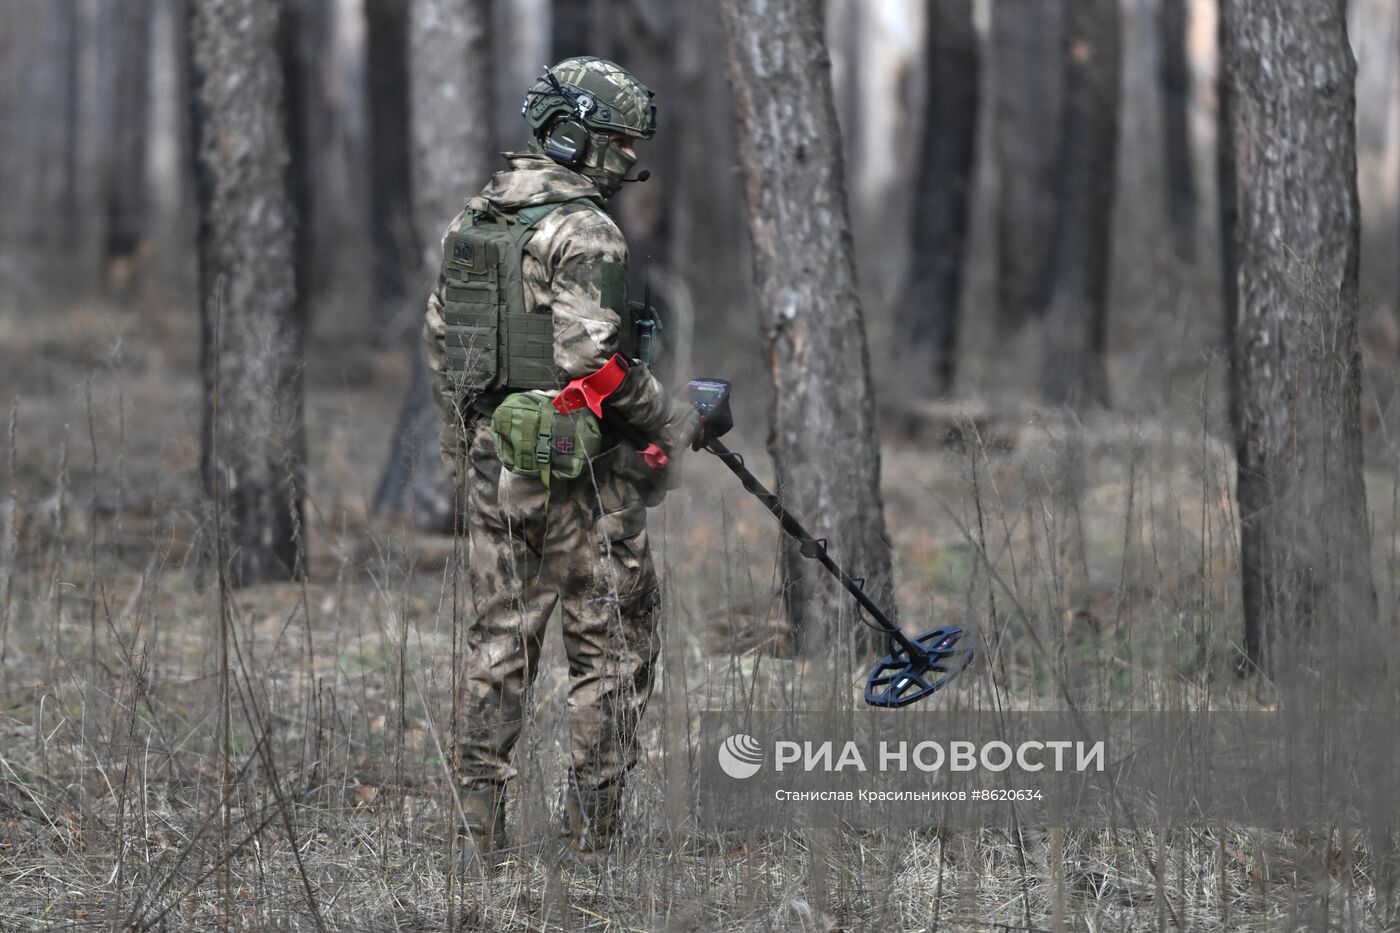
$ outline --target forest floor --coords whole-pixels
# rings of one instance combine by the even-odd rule
[[[367,515],[408,373],[402,355],[319,334],[308,348],[309,579],[236,591],[222,608],[210,561],[210,512],[198,484],[199,388],[194,314],[122,311],[95,304],[47,316],[0,315],[0,377],[15,414],[6,442],[0,684],[0,930],[84,924],[111,928],[432,929],[542,930],[1052,930],[1059,910],[1067,930],[1398,930],[1394,855],[1355,833],[1294,834],[1225,827],[1170,830],[952,831],[930,826],[888,833],[712,834],[689,830],[670,808],[675,781],[694,780],[693,730],[702,710],[793,704],[792,684],[821,661],[786,659],[778,595],[778,540],[770,519],[717,464],[691,456],[685,486],[650,516],[655,553],[668,587],[662,670],[643,728],[648,750],[631,783],[623,845],[597,866],[559,858],[557,801],[567,746],[562,644],[552,628],[534,701],[536,715],[516,754],[522,776],[509,816],[514,856],[488,880],[451,881],[449,800],[443,751],[450,739],[454,622],[470,609],[455,542]],[[899,574],[898,605],[908,630],[967,623],[989,647],[943,702],[1054,710],[1068,697],[1090,706],[1184,709],[1265,703],[1235,673],[1241,624],[1232,454],[1206,377],[1182,386],[1159,415],[1104,413],[1078,418],[999,403],[889,405],[882,413],[884,501]],[[1396,593],[1396,453],[1377,414],[1367,459],[1381,607],[1392,612]],[[749,418],[732,441],[767,476],[761,432]],[[221,607],[232,622],[227,701],[219,668]],[[231,723],[227,776],[217,737],[225,710]],[[1003,582],[988,581],[983,550]]]

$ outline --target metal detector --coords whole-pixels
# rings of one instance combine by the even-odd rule
[[[731,383],[716,379],[695,379],[687,384],[688,399],[699,413],[704,430],[700,446],[717,456],[739,479],[746,491],[755,496],[778,521],[783,531],[796,540],[803,558],[813,559],[838,580],[875,622],[871,627],[887,635],[891,642],[891,652],[878,662],[866,681],[865,702],[871,706],[892,708],[910,705],[931,696],[969,666],[974,656],[971,633],[955,625],[937,628],[911,639],[864,593],[864,578],[853,578],[829,555],[826,539],[816,539],[747,468],[742,455],[729,449],[719,439],[734,426],[730,405]]]

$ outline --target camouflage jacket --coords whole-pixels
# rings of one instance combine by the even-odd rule
[[[538,153],[505,153],[509,167],[495,174],[478,199],[474,197],[453,221],[447,232],[458,231],[471,208],[483,209],[487,200],[505,213],[544,204],[590,199],[598,206],[568,204],[540,220],[525,243],[522,265],[526,311],[553,315],[554,363],[571,378],[588,375],[602,367],[619,348],[620,316],[601,303],[604,264],[627,264],[627,245],[617,225],[602,207],[603,200],[594,182]],[[610,402],[631,423],[645,434],[657,433],[667,423],[671,409],[665,391],[644,364],[636,363]],[[443,373],[445,280],[441,278],[429,299],[423,335],[427,343],[435,397],[451,423],[458,422],[460,404]]]

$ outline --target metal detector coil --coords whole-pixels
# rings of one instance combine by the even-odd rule
[[[866,682],[865,700],[869,705],[886,708],[904,707],[931,696],[970,665],[974,656],[971,633],[954,626],[938,628],[911,639],[864,592],[864,579],[851,577],[829,556],[826,539],[816,539],[747,468],[743,456],[730,450],[718,439],[734,425],[730,408],[730,382],[717,379],[696,379],[687,384],[688,401],[697,409],[704,429],[700,445],[718,457],[740,480],[745,489],[761,501],[787,534],[797,540],[802,557],[813,559],[837,579],[876,623],[874,627],[889,637],[892,651],[879,661]]]

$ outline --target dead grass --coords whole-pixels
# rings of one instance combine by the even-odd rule
[[[784,660],[777,597],[777,538],[765,513],[722,471],[693,457],[686,490],[651,517],[669,588],[663,671],[645,723],[647,756],[632,781],[625,844],[599,867],[560,858],[557,807],[565,753],[562,647],[552,631],[530,725],[516,754],[522,777],[509,813],[514,855],[490,880],[456,883],[448,873],[451,801],[443,757],[450,730],[454,611],[467,612],[450,544],[365,517],[405,373],[363,354],[311,355],[309,583],[254,587],[231,596],[228,829],[222,828],[218,616],[208,510],[196,485],[197,381],[175,348],[190,345],[192,317],[92,308],[20,328],[4,316],[7,398],[17,399],[4,497],[0,709],[0,929],[77,925],[147,928],[597,930],[906,930],[1397,929],[1393,854],[1376,840],[1338,831],[1307,837],[1222,826],[1203,830],[947,832],[913,819],[906,833],[709,834],[693,831],[694,728],[702,710],[831,701],[792,692],[796,673],[821,662]],[[898,563],[901,616],[912,631],[950,620],[977,628],[984,658],[957,687],[960,701],[1025,707],[1193,708],[1257,702],[1234,672],[1240,620],[1231,452],[1220,439],[1218,404],[1205,392],[1160,415],[1103,415],[1079,422],[1048,412],[999,410],[946,429],[916,415],[884,450],[887,514]],[[1396,453],[1376,430],[1370,489],[1383,613],[1394,613]],[[757,430],[733,438],[762,467]]]

